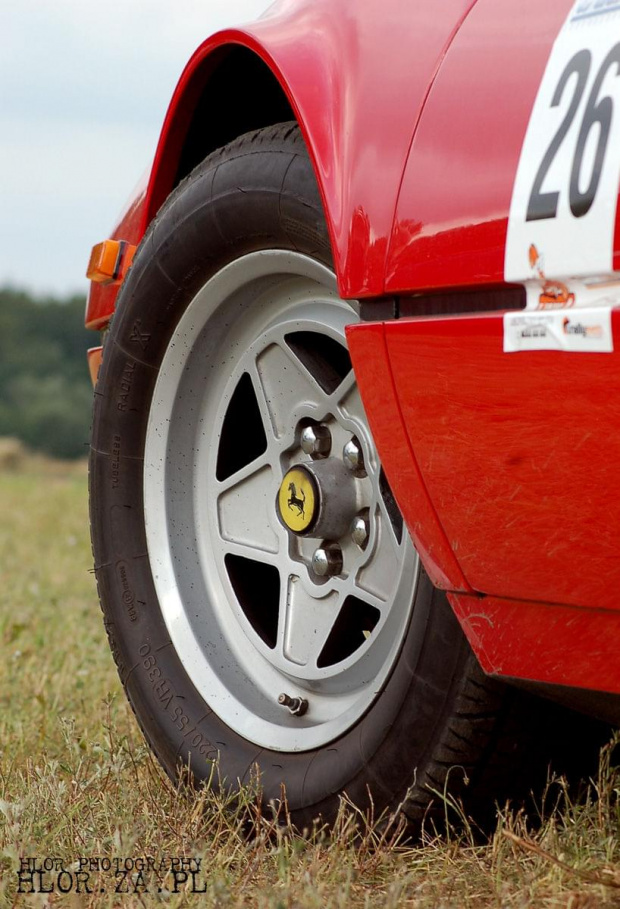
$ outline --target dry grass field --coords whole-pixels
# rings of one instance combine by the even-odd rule
[[[466,826],[439,839],[429,830],[422,845],[404,845],[395,829],[380,834],[344,805],[338,829],[330,836],[319,828],[307,839],[259,814],[251,792],[233,807],[206,793],[192,799],[172,786],[151,757],[126,703],[107,647],[95,591],[88,536],[85,467],[24,459],[0,472],[0,860],[0,904],[8,906],[177,906],[336,907],[434,907],[581,909],[620,904],[620,812],[618,804],[619,775],[608,767],[610,748],[603,752],[600,774],[579,802],[568,796],[561,780],[550,784],[537,826],[507,807],[498,812],[498,829],[488,844],[477,843]]]

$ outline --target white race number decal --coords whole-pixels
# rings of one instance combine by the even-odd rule
[[[555,42],[535,101],[521,153],[511,202],[505,260],[505,280],[510,281],[533,281],[609,274],[612,270],[614,230],[620,173],[620,2],[616,0],[579,0],[574,5]]]
[[[613,274],[613,249],[620,170],[620,0],[577,0],[557,36],[534,104],[520,156],[510,208],[504,267],[505,281],[524,283],[526,290],[526,312],[504,315],[504,351],[555,350],[606,352],[613,350],[610,310],[620,304],[620,274]]]

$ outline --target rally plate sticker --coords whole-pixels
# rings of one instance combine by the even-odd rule
[[[613,348],[611,321],[611,310],[607,307],[592,307],[572,311],[532,312],[506,313],[504,317],[504,352],[514,352],[528,350],[555,350],[581,352],[611,352]]]

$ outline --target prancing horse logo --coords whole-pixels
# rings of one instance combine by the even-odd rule
[[[305,518],[305,511],[304,509],[306,497],[302,489],[300,490],[301,498],[297,497],[296,485],[291,481],[288,485],[290,495],[287,501],[288,507],[292,510],[296,508],[298,516]]]

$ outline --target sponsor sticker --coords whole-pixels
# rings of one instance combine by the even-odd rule
[[[504,314],[504,352],[551,350],[579,352],[613,352],[613,343],[611,323],[611,309],[605,306],[578,309],[546,311],[527,311]]]

